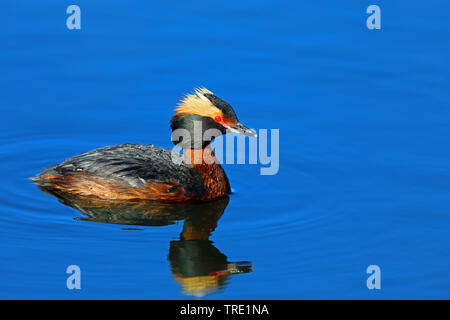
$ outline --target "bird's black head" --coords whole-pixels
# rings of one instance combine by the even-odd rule
[[[256,136],[256,132],[246,127],[240,123],[231,105],[221,99],[205,88],[195,89],[194,94],[188,94],[180,102],[176,109],[171,121],[172,137],[173,143],[184,148],[197,149],[203,148],[209,144],[217,136],[231,132],[239,133],[250,136]]]

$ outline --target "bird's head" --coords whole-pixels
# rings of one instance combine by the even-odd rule
[[[206,146],[216,137],[228,132],[232,132],[255,137],[257,136],[256,132],[248,128],[240,123],[231,105],[218,97],[210,91],[205,88],[198,88],[192,93],[185,96],[177,106],[171,121],[172,137],[173,143],[184,148],[198,149]]]

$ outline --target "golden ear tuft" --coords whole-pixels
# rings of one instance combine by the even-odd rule
[[[195,88],[194,90],[195,94],[203,96],[205,94],[213,94],[213,93],[204,87],[198,87],[200,88]]]
[[[211,103],[211,101],[204,94],[214,94],[204,87],[194,89],[194,93],[187,94],[184,98],[180,100],[175,110],[175,115],[196,114],[207,117],[213,117],[216,115],[221,114],[221,111]]]

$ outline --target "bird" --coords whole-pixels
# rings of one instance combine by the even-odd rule
[[[253,137],[257,136],[256,132],[243,125],[238,119],[231,105],[204,87],[200,87],[185,95],[177,104],[170,122],[172,133],[172,141],[182,152],[150,145],[136,144],[122,144],[98,148],[72,157],[58,164],[45,169],[30,179],[42,189],[62,193],[105,200],[145,200],[166,203],[181,203],[210,201],[232,193],[227,175],[215,155],[210,144],[218,136],[231,132]]]

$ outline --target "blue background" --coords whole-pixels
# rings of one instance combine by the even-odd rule
[[[450,30],[448,1],[267,1],[75,1],[81,8],[82,30],[67,30],[66,23],[68,1],[12,1],[1,5],[0,150],[0,298],[124,298],[179,299],[188,298],[172,277],[167,257],[170,240],[177,239],[183,223],[165,227],[143,227],[139,230],[124,230],[123,226],[75,221],[81,214],[40,191],[26,178],[73,155],[102,146],[128,142],[171,147],[168,122],[179,97],[201,84],[232,104],[242,122],[254,128],[280,129],[280,171],[275,176],[260,176],[260,165],[226,165],[226,170],[235,192],[211,240],[231,261],[248,260],[254,264],[254,272],[233,276],[225,288],[203,298],[226,299],[379,298],[450,298],[450,201],[450,153],[448,147],[450,132]],[[67,290],[65,268],[74,263],[82,269],[82,290]],[[382,30],[366,29],[366,7],[378,3],[382,14]],[[366,267],[373,264],[381,266],[382,290],[366,289]]]

